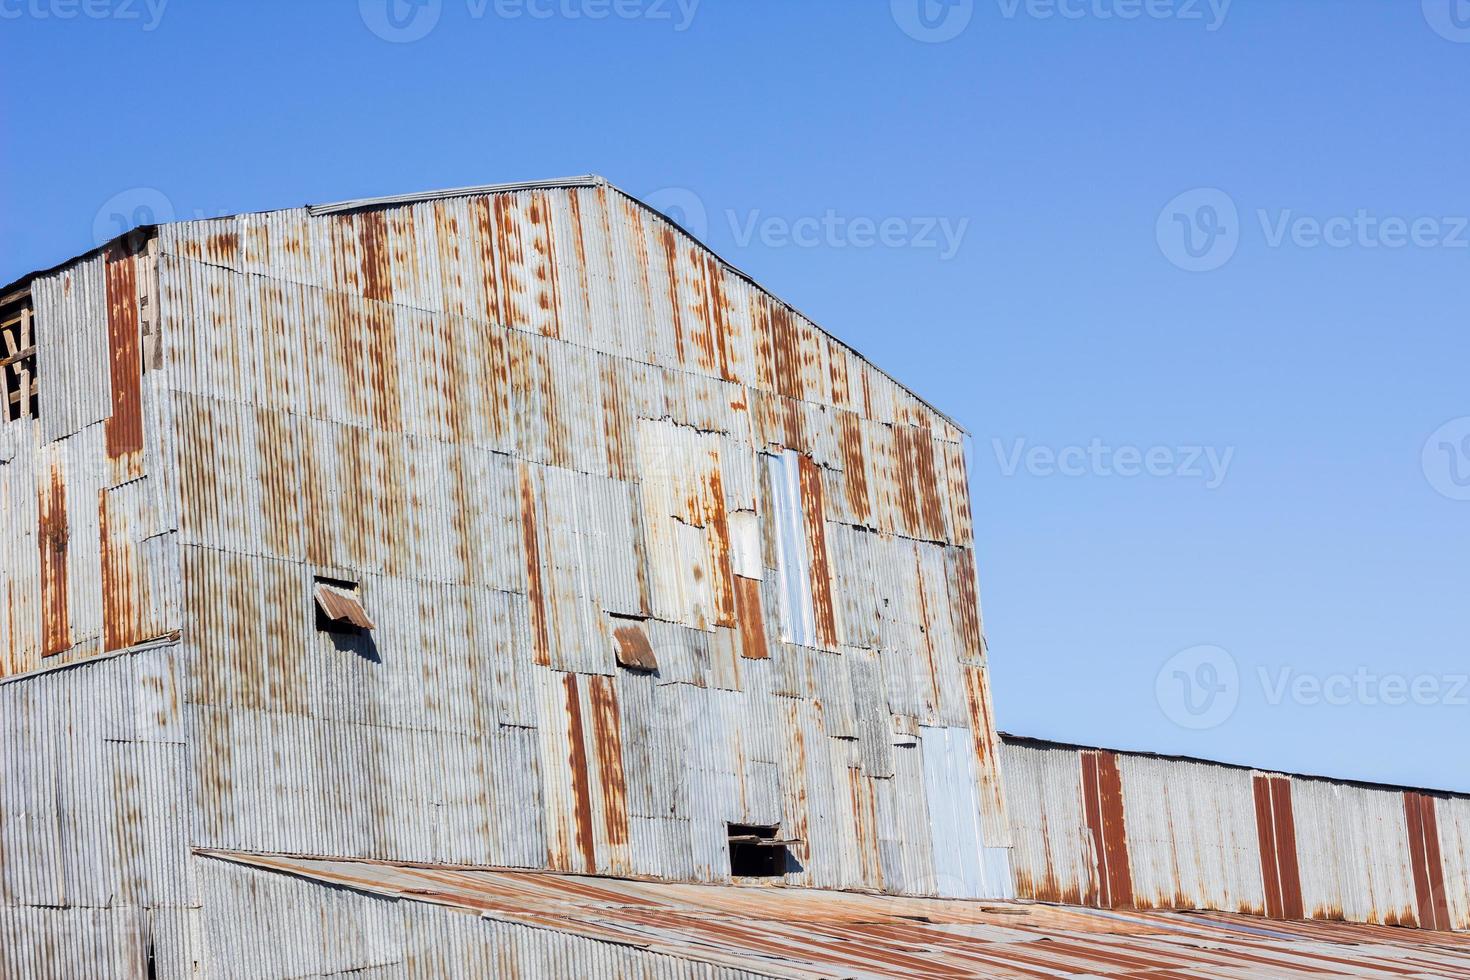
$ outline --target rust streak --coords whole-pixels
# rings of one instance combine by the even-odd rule
[[[742,656],[746,659],[760,660],[769,659],[769,655],[761,598],[761,583],[757,580],[736,576],[734,581]]]
[[[595,873],[597,869],[595,841],[592,818],[592,803],[589,779],[587,749],[576,674],[566,674],[563,678],[565,691],[573,798],[576,843],[586,872]]]
[[[42,645],[41,656],[51,656],[68,650],[72,644],[69,611],[68,546],[69,532],[66,504],[66,488],[60,462],[52,462],[48,481],[39,494],[39,530]]]
[[[528,587],[528,596],[531,613],[534,663],[548,667],[551,663],[548,613],[542,577],[542,568],[539,549],[534,479],[529,464],[522,464],[519,469],[519,487],[521,522]]]
[[[801,500],[811,569],[811,589],[815,632],[819,643],[830,648],[838,646],[834,601],[832,593],[831,567],[825,539],[825,511],[821,476],[819,466],[806,455],[798,456]]]
[[[139,334],[136,259],[115,245],[108,252],[106,263],[106,290],[108,305],[108,335],[110,362],[112,406],[105,428],[108,455],[113,461],[123,460],[141,452],[143,445],[143,431],[141,397],[141,348]],[[138,460],[131,459],[125,478],[135,477]]]
[[[593,725],[603,806],[604,834],[606,843],[613,847],[625,847],[629,840],[626,789],[622,760],[622,743],[620,714],[612,678],[604,676],[594,676],[589,679],[589,699],[593,714]]]

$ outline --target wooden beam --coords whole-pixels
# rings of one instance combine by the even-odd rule
[[[32,345],[13,354],[10,354],[0,359],[0,368],[11,366],[13,364],[32,357],[36,354],[36,347]]]

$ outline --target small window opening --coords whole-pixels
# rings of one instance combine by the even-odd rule
[[[5,421],[39,417],[38,381],[36,367],[36,351],[33,310],[29,298],[0,307],[0,409],[4,412],[0,415]]]
[[[730,864],[732,877],[780,877],[787,873],[790,854],[788,846],[791,842],[777,838],[778,827],[728,824],[728,832]]]
[[[367,614],[362,604],[359,586],[355,582],[318,576],[314,580],[313,592],[316,605],[316,628],[320,632],[342,635],[360,635],[375,628],[375,624]]]

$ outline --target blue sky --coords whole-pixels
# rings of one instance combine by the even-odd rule
[[[1462,743],[1470,726],[1470,571],[1470,330],[1470,201],[1464,93],[1470,90],[1470,5],[1443,0],[948,0],[810,0],[444,0],[386,15],[382,0],[232,4],[177,0],[0,0],[0,102],[11,137],[0,161],[0,280],[87,250],[120,213],[195,217],[429,188],[595,172],[679,211],[723,254],[968,427],[978,555],[999,722],[1012,732],[1335,775],[1470,790]]]

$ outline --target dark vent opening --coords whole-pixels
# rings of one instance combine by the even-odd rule
[[[777,839],[778,827],[729,824],[728,829],[730,865],[732,877],[780,877],[787,873],[789,855],[787,842]]]

